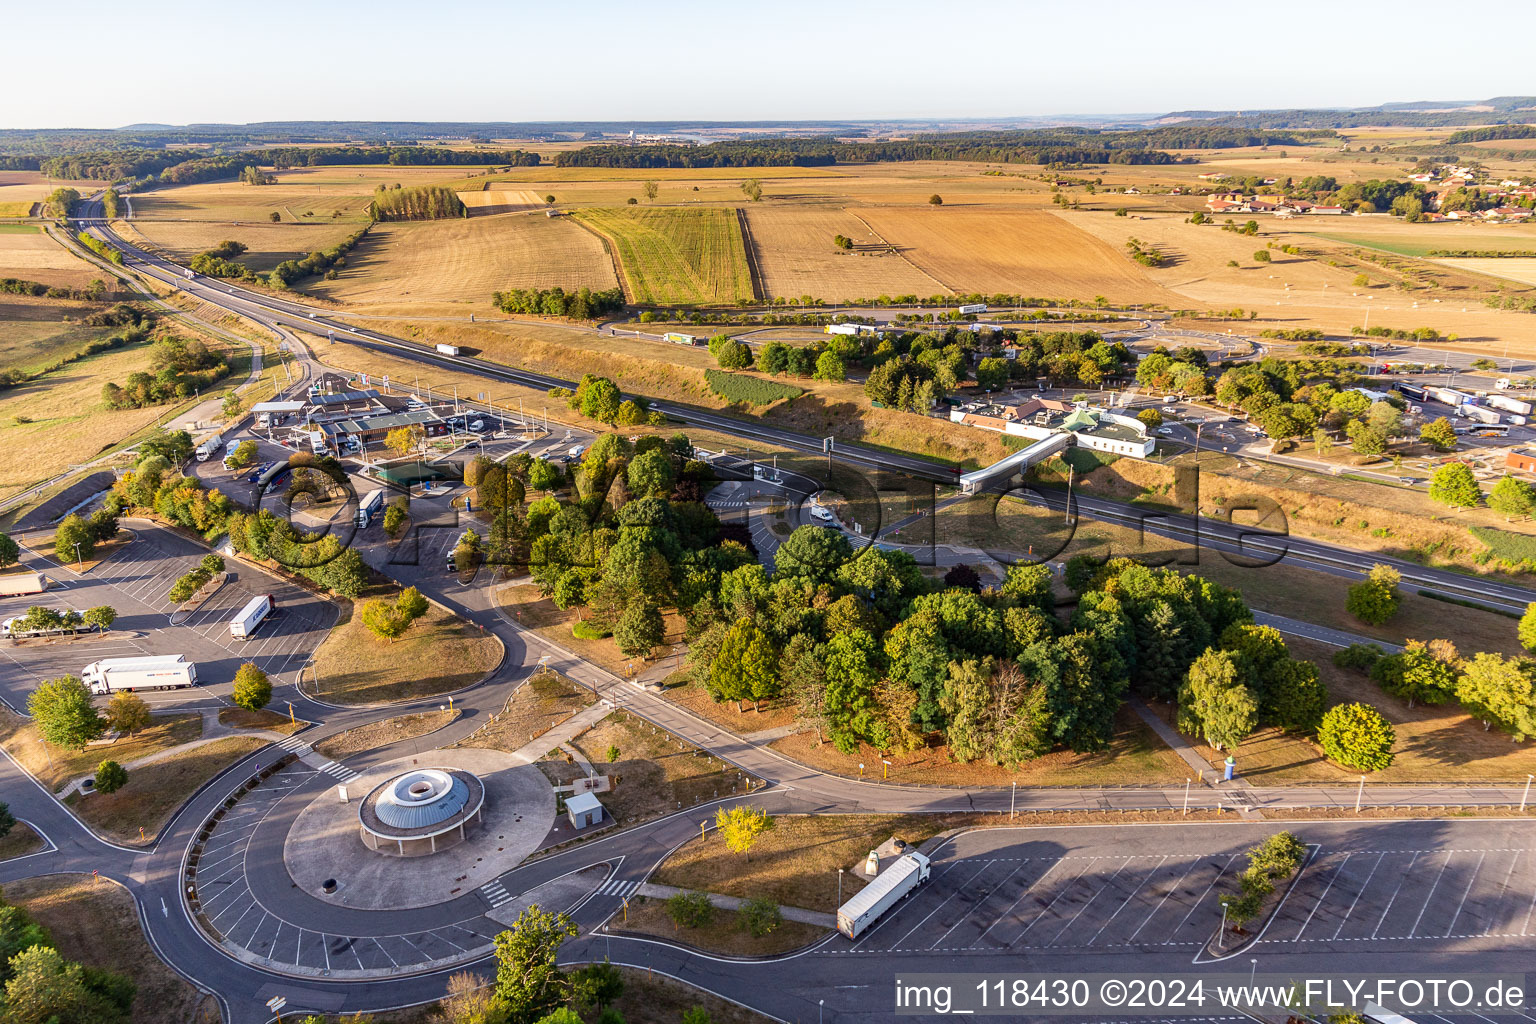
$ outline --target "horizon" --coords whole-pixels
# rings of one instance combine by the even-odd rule
[[[856,2],[832,10],[800,0],[776,7],[775,17],[678,0],[654,15],[602,0],[583,12],[581,33],[539,23],[532,5],[471,3],[439,24],[423,23],[420,10],[396,0],[368,6],[349,0],[320,9],[286,0],[264,7],[261,18],[177,2],[153,19],[125,19],[100,0],[87,0],[79,20],[112,26],[112,52],[128,58],[113,89],[91,72],[60,76],[56,50],[26,49],[13,53],[0,73],[0,93],[25,95],[47,81],[49,113],[14,105],[0,115],[0,129],[109,130],[135,124],[245,124],[275,121],[390,121],[483,123],[712,121],[726,122],[1001,120],[1116,116],[1062,111],[1117,111],[1131,95],[1142,110],[1355,109],[1392,101],[1405,68],[1435,66],[1444,59],[1440,40],[1419,31],[1430,5],[1410,2],[1365,40],[1308,28],[1331,23],[1336,8],[1311,0],[1289,11],[1284,28],[1250,38],[1206,38],[1202,16],[1180,20],[1119,0],[1095,12],[1095,24],[1116,24],[1114,35],[1097,36],[1070,10],[972,0],[940,17],[910,0],[882,7]],[[1484,61],[1456,75],[1456,94],[1487,97],[1529,92],[1528,77],[1517,62]],[[45,37],[56,26],[41,9],[23,9],[12,20],[17,39]],[[217,66],[247,72],[214,88],[198,80],[215,39]],[[552,45],[527,45],[527,37],[490,30],[466,36],[466,25],[516,26],[520,19]],[[1536,10],[1502,15],[1511,39],[1536,26]],[[1276,66],[1254,55],[1278,41],[1286,47]],[[412,49],[402,58],[399,25],[410,24]]]

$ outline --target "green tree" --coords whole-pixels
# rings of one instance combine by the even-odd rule
[[[1434,705],[1444,703],[1453,697],[1461,670],[1461,661],[1453,645],[1446,641],[1435,641],[1428,645],[1418,640],[1409,640],[1402,652],[1380,658],[1370,667],[1370,675],[1385,691],[1407,701],[1410,707],[1417,703]]]
[[[928,199],[928,203],[933,206],[943,206],[943,198],[938,194],[932,194]]]
[[[1271,679],[1260,713],[1272,724],[1287,732],[1299,734],[1314,734],[1328,705],[1328,692],[1315,665],[1311,662],[1288,658],[1278,666]]]
[[[1375,708],[1359,702],[1335,705],[1324,714],[1317,733],[1318,742],[1328,757],[1340,765],[1366,772],[1382,770],[1390,766],[1393,760],[1394,729]]]
[[[750,861],[750,851],[755,845],[762,833],[774,827],[774,818],[761,808],[745,805],[738,805],[729,809],[721,807],[716,810],[716,826],[730,851],[743,854]]]
[[[1520,740],[1536,734],[1536,688],[1532,685],[1536,676],[1536,663],[1524,658],[1508,659],[1493,653],[1478,653],[1465,665],[1456,687],[1456,696],[1467,713],[1483,721],[1486,728],[1495,725]]]
[[[1270,253],[1264,249],[1254,251],[1253,258],[1256,262],[1263,263],[1271,263],[1271,258]]]
[[[1382,431],[1372,426],[1361,424],[1355,428],[1351,438],[1352,448],[1356,453],[1363,456],[1372,457],[1380,456],[1386,451],[1387,443],[1387,437]]]
[[[1149,430],[1155,430],[1163,425],[1164,419],[1160,411],[1155,408],[1147,408],[1137,414],[1137,419]]]
[[[16,820],[5,803],[0,803],[0,839],[5,838],[15,826]],[[6,907],[0,907],[0,963],[4,963],[9,957],[5,955],[6,951],[5,936],[7,932],[7,925],[4,915]]]
[[[566,994],[566,977],[556,964],[563,941],[578,934],[577,926],[563,913],[546,913],[535,903],[523,911],[510,929],[499,933],[494,939],[497,964],[496,992],[506,1009],[510,1024],[531,1024],[563,1001]]]
[[[761,200],[763,192],[761,183],[757,178],[748,179],[740,183],[741,190],[751,202],[757,202]]]
[[[1363,581],[1349,588],[1345,609],[1359,621],[1372,625],[1381,625],[1392,619],[1398,612],[1401,599],[1398,588],[1402,575],[1393,567],[1383,564],[1375,564]]]
[[[100,762],[96,769],[95,776],[95,788],[100,792],[108,794],[115,792],[128,783],[128,771],[115,760],[108,759]]]
[[[252,440],[247,439],[240,442],[226,459],[225,462],[231,470],[238,471],[254,464],[258,456],[257,444]]]
[[[711,347],[719,366],[724,369],[731,370],[744,369],[752,365],[752,354],[750,349],[747,345],[729,338],[720,338]]]
[[[768,899],[756,898],[747,900],[738,911],[738,916],[741,923],[751,936],[760,937],[769,934],[778,928],[783,920],[780,905]]]
[[[257,711],[267,706],[270,702],[272,694],[272,686],[266,673],[252,662],[241,664],[235,675],[232,697],[233,702],[238,706],[250,711]]]
[[[640,600],[627,605],[614,628],[614,639],[622,653],[631,657],[648,657],[654,647],[664,639],[664,622],[659,610],[653,605]]]
[[[535,459],[529,467],[529,484],[536,490],[549,491],[559,486],[562,480],[562,475],[558,466],[542,459]]]
[[[623,977],[619,969],[609,962],[587,964],[573,971],[570,976],[571,997],[574,1004],[583,1008],[600,1010],[609,1006],[623,994],[624,986]]]
[[[841,532],[830,528],[807,525],[798,527],[774,554],[776,577],[804,578],[819,582],[829,582],[852,557],[852,545]]]
[[[834,351],[828,350],[822,352],[817,358],[813,375],[814,379],[832,382],[839,382],[845,380],[847,373],[844,361]]]
[[[647,180],[642,183],[642,192],[647,200],[654,201],[657,197],[659,190],[658,183],[654,180]]]
[[[107,725],[114,731],[124,734],[131,734],[149,726],[151,718],[148,704],[136,694],[128,692],[116,692],[110,698],[107,704],[105,718]]]
[[[671,459],[660,449],[652,449],[634,457],[627,466],[626,476],[631,493],[637,497],[656,495],[665,496],[672,491],[674,473]]]
[[[104,632],[110,629],[115,622],[117,614],[114,608],[110,606],[95,606],[84,612],[82,618],[84,623]]]
[[[77,514],[70,514],[59,525],[54,540],[55,555],[62,561],[88,561],[94,554],[96,543],[95,533],[86,519]]]
[[[1487,501],[1489,507],[1505,516],[1507,521],[1519,516],[1528,518],[1536,507],[1536,497],[1530,484],[1513,476],[1505,475],[1498,482],[1489,494]]]
[[[1469,466],[1460,462],[1451,462],[1437,470],[1431,479],[1430,496],[1432,500],[1458,508],[1469,508],[1477,505],[1482,498],[1482,492]]]
[[[1524,613],[1519,621],[1517,633],[1518,639],[1522,647],[1528,652],[1536,653],[1536,601],[1528,604]]]
[[[725,634],[714,660],[710,666],[707,687],[717,701],[736,700],[740,712],[744,701],[765,699],[774,695],[779,685],[778,660],[770,638],[749,618],[742,618],[732,625]]]
[[[124,1014],[91,991],[84,968],[80,964],[67,961],[52,947],[39,945],[21,951],[12,958],[9,965],[10,977],[5,986],[4,1017],[6,1024],[114,1024],[127,1018]]]
[[[695,1005],[681,1015],[680,1024],[714,1024],[711,1015],[701,1006]]]
[[[72,750],[82,750],[91,741],[100,737],[105,728],[105,723],[95,709],[90,692],[84,683],[76,676],[67,675],[40,683],[28,698],[28,712],[35,719],[39,733],[46,742]]]
[[[1421,429],[1419,437],[1420,441],[1441,452],[1448,452],[1454,450],[1458,442],[1452,425],[1447,418],[1442,416],[1424,425]]]
[[[1230,652],[1208,649],[1192,663],[1178,698],[1178,723],[1181,731],[1201,736],[1217,750],[1233,750],[1253,731],[1258,719],[1258,703],[1247,687],[1241,684],[1235,659]]]
[[[7,534],[0,533],[0,569],[17,563],[20,553],[18,543]]]
[[[443,1024],[506,1024],[507,1018],[505,1008],[501,1005],[493,988],[486,984],[482,977],[465,972],[457,972],[448,979],[445,996],[438,1004],[436,1020]]]
[[[874,638],[864,630],[853,630],[830,637],[827,644],[825,696],[823,710],[831,738],[840,751],[851,753],[862,739],[880,745],[886,738],[884,721],[877,697],[877,686],[882,676],[880,650]]]

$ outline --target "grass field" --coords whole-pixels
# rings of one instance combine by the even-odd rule
[[[857,214],[878,237],[904,252],[910,261],[954,292],[1007,292],[1027,295],[1089,299],[1101,294],[1117,302],[1154,302],[1168,299],[1119,248],[1079,230],[1070,222],[1041,211],[996,209],[954,209],[946,208],[865,208]]]
[[[28,771],[47,787],[56,791],[72,780],[92,774],[103,759],[112,759],[124,764],[135,759],[172,748],[200,737],[202,733],[201,717],[197,714],[153,715],[147,728],[108,744],[93,745],[79,751],[65,750],[42,742],[30,720],[0,708],[0,744]]]
[[[1435,262],[1453,268],[1496,277],[1500,277],[1523,284],[1536,286],[1536,258],[1521,258],[1517,257],[1503,258],[1454,258],[1440,259]]]
[[[315,751],[329,758],[339,760],[359,753],[405,740],[420,738],[439,730],[459,717],[460,711],[444,709],[399,716],[370,723],[334,734],[313,744]]]
[[[618,284],[612,263],[599,239],[565,217],[549,218],[537,213],[443,221],[386,223],[376,226],[349,255],[337,281],[318,279],[305,283],[304,291],[344,304],[357,306],[425,302],[468,303],[488,309],[493,291],[533,287],[612,289]]]
[[[668,914],[665,901],[649,897],[632,900],[627,912],[609,926],[622,933],[654,936],[663,940],[682,943],[705,952],[744,957],[759,957],[785,953],[809,945],[828,934],[830,929],[785,919],[771,933],[754,938],[740,920],[740,911],[717,907],[711,920],[706,924],[691,928],[678,926]]]
[[[228,180],[173,187],[142,193],[132,197],[134,219],[270,223],[270,213],[277,212],[282,222],[322,224],[334,221],[361,223],[367,219],[367,209],[376,185],[407,187],[445,181],[463,170],[459,168],[364,165],[296,168],[276,171],[276,184],[253,186]]]
[[[103,308],[94,304],[29,298],[18,296],[2,296],[0,300],[0,322],[3,326],[4,344],[0,346],[0,370],[18,370],[30,373],[41,369],[59,359],[80,351],[90,342],[110,332],[101,328],[65,321],[64,317],[79,319]]]
[[[146,239],[173,259],[183,262],[225,240],[234,240],[247,245],[248,251],[235,259],[259,273],[269,271],[280,262],[333,246],[353,233],[359,225],[354,221],[327,221],[312,224],[244,222],[240,223],[197,221],[156,221],[137,218],[131,221],[118,222],[119,229],[124,226]]]
[[[47,270],[89,270],[83,262],[43,233],[40,228],[30,225],[5,225],[12,230],[0,231],[0,276],[39,280],[32,272]]]
[[[168,966],[155,953],[143,935],[134,897],[122,886],[106,880],[95,881],[89,875],[55,874],[5,884],[3,899],[21,907],[46,928],[65,958],[130,976],[137,990],[130,1014],[135,1024],[218,1024],[221,1016],[214,998],[205,996]]]
[[[314,654],[313,672],[320,697],[340,704],[366,704],[432,696],[471,685],[496,666],[502,654],[498,640],[435,604],[397,641],[379,639],[362,624],[358,602],[343,606],[340,620]]]
[[[64,800],[78,815],[97,831],[118,842],[135,846],[154,841],[160,830],[181,805],[197,788],[230,765],[267,745],[268,740],[247,736],[235,736],[180,750],[154,762],[129,769],[129,782],[114,793],[93,792],[87,795],[74,794]]]
[[[27,856],[44,848],[45,844],[41,836],[25,822],[17,821],[4,836],[0,838],[0,862],[19,857]]]
[[[556,672],[542,669],[508,697],[493,719],[453,745],[461,747],[479,747],[509,751],[516,751],[542,733],[564,721],[595,701],[596,697],[591,690]]]
[[[0,201],[0,217],[9,217],[22,218],[30,216],[37,204],[34,200],[18,200]]]
[[[734,209],[656,209],[596,209],[579,211],[573,216],[608,240],[621,263],[626,291],[633,301],[645,304],[728,304],[753,294],[740,227]]]
[[[915,294],[925,296],[946,290],[940,282],[917,268],[901,252],[891,252],[852,211],[829,206],[756,204],[746,207],[747,223],[767,297],[794,297],[809,295],[835,300],[873,298],[882,295]],[[832,244],[837,234],[853,239],[854,250],[844,252]]]

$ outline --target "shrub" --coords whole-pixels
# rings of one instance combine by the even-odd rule
[[[95,773],[95,787],[98,792],[109,794],[115,792],[123,787],[128,782],[128,774],[126,769],[115,760],[108,759],[100,762]]]
[[[1375,708],[1361,703],[1340,704],[1326,711],[1318,730],[1318,741],[1329,758],[1342,766],[1368,772],[1385,769],[1393,763],[1394,729]]]
[[[269,704],[272,696],[272,687],[266,673],[253,663],[248,662],[241,665],[235,676],[232,699],[236,705],[250,711],[260,710]]]
[[[709,924],[713,919],[715,908],[704,893],[686,891],[677,893],[668,899],[666,905],[667,912],[677,927],[696,928]]]
[[[1382,647],[1374,643],[1361,643],[1351,645],[1335,653],[1331,659],[1337,667],[1354,669],[1365,672],[1369,671],[1379,659],[1387,654]]]
[[[612,632],[589,620],[580,620],[572,625],[572,632],[575,637],[586,640],[596,640],[605,639],[611,636]]]
[[[774,931],[782,922],[782,913],[778,904],[770,900],[758,898],[749,900],[743,904],[738,912],[738,917],[741,924],[752,937],[761,937]]]

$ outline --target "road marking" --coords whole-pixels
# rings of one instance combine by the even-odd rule
[[[1051,909],[1075,884],[1087,875],[1096,861],[1104,858],[1098,857],[1089,857],[1088,862],[1078,876],[1074,876],[1062,889],[1012,941],[1007,944],[1007,948],[1011,948],[1023,938]]]
[[[1171,896],[1180,888],[1190,872],[1199,864],[1201,860],[1197,858],[1192,860],[1178,880],[1168,891],[1127,940],[1126,944],[1132,944],[1139,933],[1163,907]]]
[[[1066,932],[1099,896],[1108,889],[1113,881],[1134,858],[1126,858],[1110,877],[1087,899],[1077,913],[1058,930],[1046,944],[1048,946],[1055,945],[1057,939]]]
[[[936,913],[945,906],[967,885],[977,877],[994,862],[989,859],[960,885],[955,888],[945,899],[920,921],[900,937],[894,944],[898,946],[915,931],[924,924]]]
[[[1431,901],[1441,879],[1452,858],[1452,853],[1448,852],[1431,888],[1427,894],[1413,925],[1410,929],[1408,936],[1413,937],[1421,920]]]
[[[941,936],[931,946],[936,946],[946,938],[962,923],[975,913],[991,895],[1000,889],[1009,880],[1023,868],[1023,863],[1008,872],[999,882],[994,885],[979,899],[974,907],[959,919]]]
[[[1192,903],[1189,909],[1176,927],[1172,930],[1171,934],[1176,934],[1188,921],[1195,911],[1203,905],[1206,897],[1225,874],[1232,864],[1242,854],[1232,854],[1226,864],[1222,866],[1212,881]]]
[[[1404,870],[1398,884],[1384,909],[1376,927],[1372,932],[1371,939],[1376,938],[1380,928],[1407,879],[1421,851],[1415,851],[1408,866]]]
[[[1462,897],[1447,929],[1446,937],[1450,936],[1474,884],[1480,872],[1486,857],[1486,853],[1479,855],[1478,862],[1470,876]]]
[[[1315,914],[1324,901],[1334,885],[1342,874],[1348,861],[1354,853],[1347,853],[1343,859],[1320,895],[1298,931],[1295,939],[1299,940]]]
[[[1121,911],[1133,901],[1136,895],[1151,879],[1169,858],[1164,855],[1127,896],[1100,928],[1090,939],[1087,945],[1091,946],[1108,925],[1116,918]]]
[[[1378,853],[1378,859],[1372,866],[1367,876],[1339,924],[1332,938],[1337,938],[1359,901],[1385,856],[1385,851]]]

